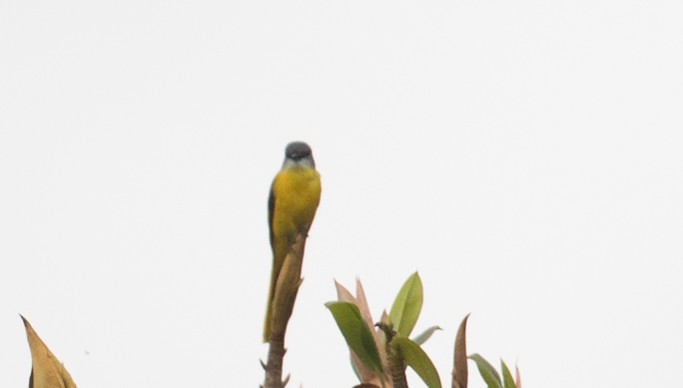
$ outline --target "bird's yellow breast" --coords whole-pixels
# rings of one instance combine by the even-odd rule
[[[312,222],[320,200],[321,186],[319,174],[315,169],[301,166],[293,166],[280,171],[274,180],[272,190],[275,198],[271,228],[275,239],[291,240],[300,232],[307,232]]]

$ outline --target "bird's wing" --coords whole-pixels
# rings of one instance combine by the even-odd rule
[[[268,200],[268,224],[270,235],[270,242],[272,247],[274,243],[273,224],[274,212],[275,202],[276,200],[273,188],[274,188],[275,182],[276,177],[272,182]]]

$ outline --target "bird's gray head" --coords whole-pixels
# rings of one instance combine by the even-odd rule
[[[307,143],[303,142],[290,142],[286,148],[286,153],[285,151],[286,158],[291,159],[295,161],[299,161],[303,159],[308,157],[312,157],[312,152],[310,147]]]
[[[304,142],[290,142],[286,148],[285,155],[285,160],[283,166],[289,166],[302,165],[307,166],[311,168],[315,168],[315,163],[312,155],[312,151],[309,145]]]

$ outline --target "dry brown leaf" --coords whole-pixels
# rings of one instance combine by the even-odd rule
[[[29,384],[29,388],[77,388],[70,375],[63,365],[48,348],[34,330],[28,321],[22,315],[21,317],[24,323],[32,359],[32,369]]]
[[[521,376],[520,373],[519,368],[516,364],[515,368],[516,372],[516,383],[515,381],[516,388],[522,388]]]
[[[304,234],[299,234],[291,247],[290,251],[286,257],[281,271],[277,279],[275,292],[273,297],[272,310],[270,340],[284,340],[284,338],[289,320],[291,317],[299,288],[303,280],[301,276],[306,237]]]
[[[454,351],[454,364],[452,374],[452,388],[467,388],[468,380],[467,354],[466,347],[466,326],[469,315],[468,313],[460,325],[456,335]]]
[[[372,317],[364,290],[360,279],[356,279],[356,291],[357,305],[363,317],[371,330],[371,331],[375,332],[374,327],[375,322],[373,321]]]
[[[290,248],[289,252],[285,258],[282,269],[277,278],[271,306],[270,333],[267,334],[269,345],[268,361],[265,367],[266,374],[263,387],[284,387],[289,377],[282,381],[282,367],[285,351],[284,342],[287,325],[292,314],[297,294],[302,281],[301,272],[304,254],[306,235],[300,233]]]
[[[335,280],[336,281],[334,281],[337,292],[338,299],[341,301],[352,303],[357,305],[357,303],[356,299],[351,293],[351,292]]]
[[[363,364],[353,351],[350,351],[351,359],[359,375],[361,382],[366,383],[381,384],[381,381],[377,375],[377,374],[372,371],[363,365]]]
[[[380,320],[382,322],[387,322],[389,318],[389,316],[385,309],[384,311],[383,309]]]

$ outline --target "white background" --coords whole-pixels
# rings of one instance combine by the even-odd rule
[[[335,298],[333,278],[352,288],[355,276],[362,278],[375,315],[389,307],[402,282],[417,269],[425,285],[425,305],[416,331],[437,323],[443,327],[425,346],[448,386],[455,329],[464,315],[471,311],[467,348],[497,363],[499,356],[521,368],[525,387],[651,387],[679,385],[683,345],[683,247],[683,140],[683,8],[678,1],[474,1],[420,2],[314,1],[264,2],[242,1],[1,1],[0,11],[0,386],[26,387],[31,361],[19,313],[24,314],[82,387],[256,387],[264,378],[258,360],[267,353],[260,340],[270,267],[266,211],[267,192],[291,139],[310,142],[323,180],[323,197],[308,243],[303,284],[290,327],[286,365],[294,387],[349,387],[356,384],[343,340],[323,303]],[[471,364],[471,387],[485,386]]]

